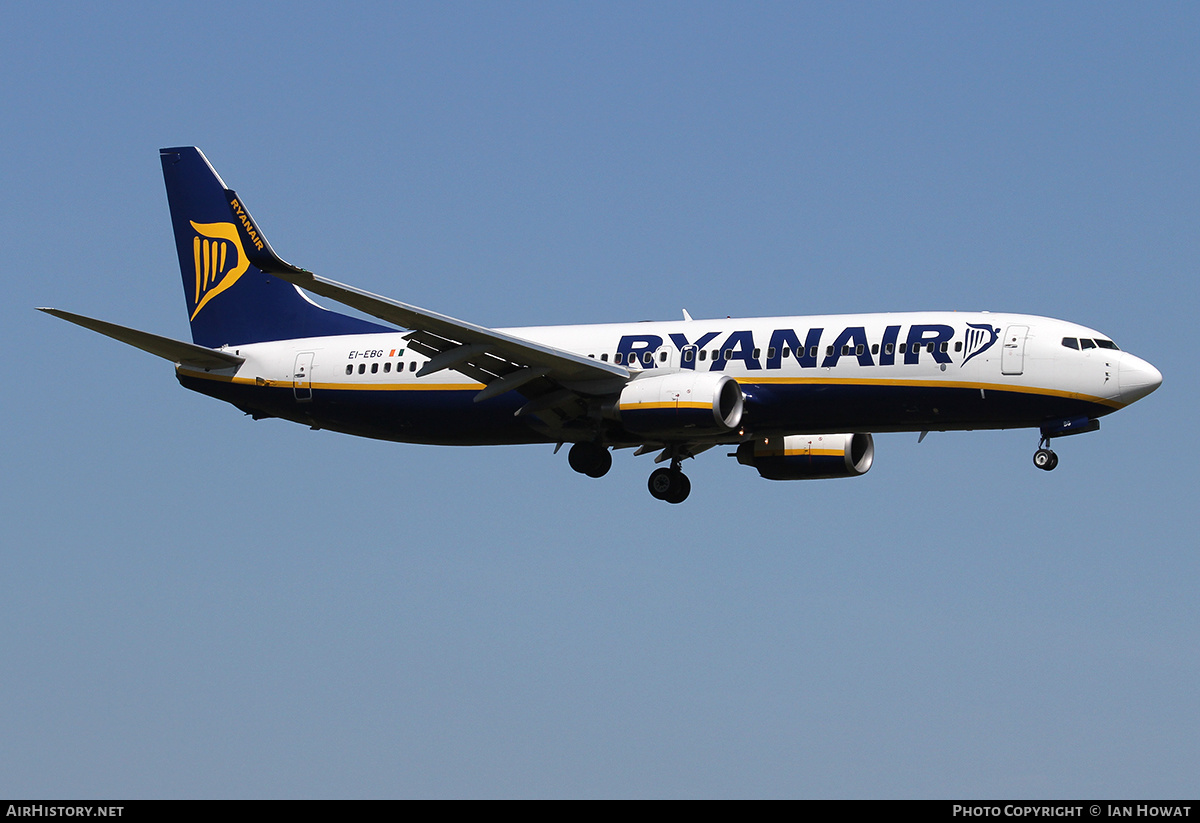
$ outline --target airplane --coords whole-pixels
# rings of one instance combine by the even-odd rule
[[[657,454],[647,487],[654,498],[680,504],[691,491],[681,463],[717,446],[734,447],[729,455],[771,481],[863,476],[873,465],[875,433],[1024,428],[1040,430],[1034,465],[1049,472],[1059,464],[1051,440],[1098,430],[1101,418],[1155,391],[1163,379],[1156,367],[1118,348],[1109,336],[1074,323],[1024,314],[929,312],[695,320],[685,311],[678,321],[491,329],[377,295],[315,275],[278,257],[236,192],[229,189],[198,147],[161,148],[160,152],[192,336],[190,343],[51,308],[40,310],[171,361],[182,386],[230,403],[256,419],[276,418],[379,440],[441,445],[556,444],[555,453],[567,443],[569,466],[596,479],[609,472],[614,449]],[[332,311],[316,304],[306,292],[341,303],[391,325]]]

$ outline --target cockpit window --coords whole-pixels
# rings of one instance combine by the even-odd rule
[[[1096,348],[1119,351],[1119,348],[1113,341],[1101,338],[1092,339],[1068,337],[1064,337],[1061,344],[1065,347],[1077,350],[1084,350]]]

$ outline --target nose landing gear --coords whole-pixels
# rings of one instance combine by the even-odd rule
[[[1033,458],[1035,466],[1045,471],[1050,471],[1056,468],[1058,464],[1058,456],[1048,447],[1052,438],[1077,435],[1097,431],[1100,427],[1100,420],[1083,416],[1051,419],[1043,422],[1040,428],[1041,438],[1039,442],[1039,447]]]

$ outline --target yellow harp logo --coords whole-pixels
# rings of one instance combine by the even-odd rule
[[[199,223],[188,221],[198,235],[194,237],[195,286],[194,309],[190,319],[194,319],[199,312],[212,298],[231,287],[249,267],[249,262],[244,251],[235,225],[231,223]]]

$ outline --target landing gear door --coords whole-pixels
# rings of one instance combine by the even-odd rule
[[[312,364],[314,356],[314,352],[302,352],[297,355],[294,367],[293,382],[294,396],[297,401],[311,401],[312,397],[311,386],[311,378]]]
[[[1023,373],[1024,350],[1029,327],[1024,325],[1010,325],[1005,332],[1001,362],[1001,373],[1007,375],[1019,375]]]

